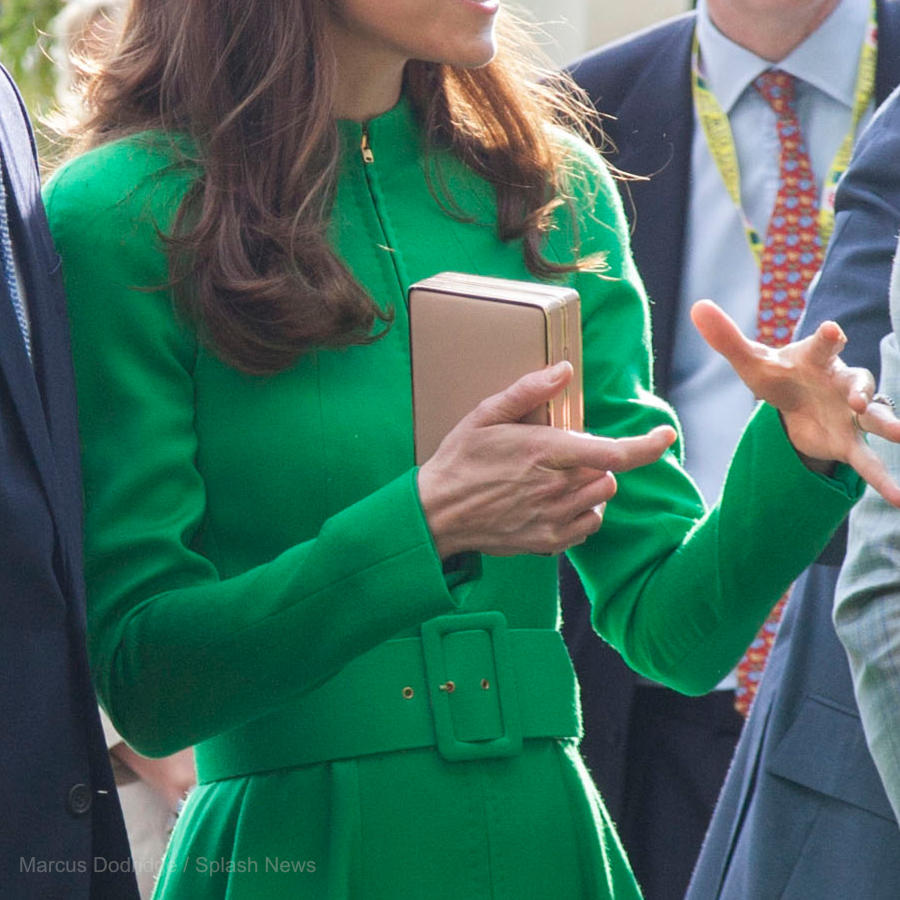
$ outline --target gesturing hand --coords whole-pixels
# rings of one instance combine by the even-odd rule
[[[418,487],[424,511],[441,559],[469,549],[500,556],[527,553],[555,554],[583,541],[600,528],[604,504],[616,491],[615,473],[655,462],[676,438],[674,429],[663,425],[642,436],[619,439],[602,438],[539,425],[522,424],[519,420],[564,389],[573,375],[568,362],[554,367],[526,375],[505,390],[485,400],[453,429],[418,473]]]
[[[900,506],[900,488],[865,441],[864,432],[875,433],[893,442],[900,442],[900,422],[889,407],[872,401],[875,388],[874,378],[867,369],[847,367],[838,356],[846,343],[846,337],[836,322],[823,322],[812,336],[775,350],[746,338],[731,318],[710,300],[700,300],[692,307],[692,320],[706,341],[727,359],[738,375],[756,396],[779,409],[789,440],[810,468],[822,472],[831,461],[845,462],[893,505]]]

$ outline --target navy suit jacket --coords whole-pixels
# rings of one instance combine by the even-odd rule
[[[900,894],[900,832],[865,742],[846,656],[832,625],[831,615],[838,565],[815,564],[798,580],[710,828],[686,899],[766,897],[830,900],[864,896],[867,900],[895,900]],[[830,318],[839,321],[851,339],[842,357],[851,364],[868,366],[877,376],[879,367],[878,340],[890,331],[888,285],[900,219],[900,95],[895,91],[861,139],[853,162],[838,190],[836,228],[820,278],[811,296],[797,337],[810,335],[819,323]]]
[[[831,624],[832,595],[844,544],[840,534],[797,584],[754,708],[743,734],[709,832],[687,900],[767,898],[896,898],[900,882],[900,835],[867,750],[855,703],[847,661]],[[616,117],[603,126],[618,151],[610,160],[623,171],[653,176],[650,181],[623,184],[626,209],[633,226],[633,251],[651,300],[657,389],[665,397],[670,387],[672,348],[682,272],[694,117],[690,86],[690,52],[695,16],[691,12],[605,48],[573,64],[572,73],[601,111]],[[827,317],[838,319],[851,339],[844,358],[878,372],[878,339],[890,330],[887,302],[888,275],[900,222],[900,178],[875,180],[878,162],[887,166],[900,150],[900,115],[882,116],[860,144],[860,156],[842,188],[835,233],[822,278],[811,299],[804,329]],[[615,818],[624,768],[622,748],[636,678],[590,632],[586,606],[576,595],[570,570],[563,570],[564,623],[585,693],[586,757]],[[875,97],[880,103],[900,80],[900,2],[878,0],[880,46]],[[893,146],[882,152],[877,146],[892,127],[897,133]],[[863,194],[869,207],[864,215],[849,211]],[[863,173],[863,156],[876,161]]]
[[[137,897],[125,832],[100,724],[85,651],[85,617],[81,562],[81,497],[75,403],[65,307],[57,256],[52,245],[41,200],[35,148],[22,101],[7,73],[0,69],[0,148],[5,169],[10,222],[29,308],[33,346],[33,367],[29,360],[4,279],[0,278],[0,808],[0,896],[6,900],[130,900]]]

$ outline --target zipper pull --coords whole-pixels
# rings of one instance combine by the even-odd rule
[[[360,148],[363,160],[366,164],[370,164],[374,162],[374,155],[370,147],[368,133],[365,129],[362,134],[361,144]]]

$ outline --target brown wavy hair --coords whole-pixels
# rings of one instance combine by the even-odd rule
[[[257,374],[278,373],[311,347],[357,344],[375,341],[390,325],[394,313],[378,306],[334,253],[326,237],[340,157],[334,100],[338,66],[326,40],[329,3],[315,0],[133,0],[116,47],[86,84],[86,116],[77,146],[82,149],[150,128],[190,135],[197,150],[199,174],[179,207],[172,233],[167,236],[172,287],[222,359],[244,371]],[[562,115],[570,127],[581,131],[591,109],[565,77],[538,70],[521,49],[525,29],[510,16],[502,13],[497,21],[498,52],[491,64],[473,70],[411,60],[405,70],[405,91],[423,127],[428,148],[447,147],[496,188],[499,238],[521,241],[527,268],[538,278],[553,278],[589,263],[556,264],[541,253],[553,210],[565,200],[565,150],[547,126]],[[462,215],[447,194],[442,200],[451,214]]]

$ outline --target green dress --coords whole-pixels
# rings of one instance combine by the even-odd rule
[[[345,147],[330,233],[337,251],[374,297],[397,313],[387,337],[368,346],[310,352],[288,370],[269,378],[244,375],[220,362],[173,306],[159,228],[165,231],[194,172],[175,162],[169,139],[149,132],[103,146],[65,165],[46,188],[46,203],[69,294],[83,441],[90,648],[99,693],[117,728],[139,751],[159,755],[196,744],[200,782],[179,820],[159,881],[157,898],[468,900],[484,898],[636,898],[640,895],[610,820],[577,754],[577,692],[559,639],[556,560],[550,558],[465,555],[442,567],[425,522],[416,492],[405,293],[412,282],[445,270],[527,279],[519,245],[497,240],[492,189],[451,157],[440,160],[466,222],[448,216],[430,192],[414,116],[404,101],[367,126],[373,161],[362,160],[360,125],[339,123]],[[654,465],[621,475],[600,532],[570,554],[592,597],[596,627],[638,671],[687,692],[707,691],[733,665],[775,599],[826,541],[859,494],[858,478],[847,470],[828,480],[806,471],[787,442],[775,411],[762,405],[745,434],[724,489],[724,503],[708,512],[674,451]],[[607,271],[568,278],[582,295],[587,426],[608,436],[632,435],[675,420],[670,408],[651,394],[648,305],[631,257],[618,193],[598,156],[573,140],[573,187],[583,253],[604,253]],[[563,209],[547,250],[552,258],[571,259],[574,231]]]

